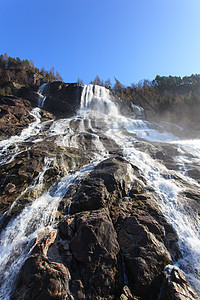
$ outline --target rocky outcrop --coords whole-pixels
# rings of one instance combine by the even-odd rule
[[[11,96],[7,96],[7,97],[0,96],[0,140],[6,139],[11,136],[19,134],[29,123],[33,122],[34,119],[29,113],[31,109],[31,104],[29,101]]]
[[[48,111],[54,114],[55,117],[58,118],[68,117],[74,115],[76,112],[80,107],[80,101],[82,89],[82,86],[78,84],[72,84],[64,83],[60,81],[56,81],[46,85],[43,91],[43,95],[46,96],[46,100],[45,100],[43,108]]]
[[[133,176],[133,171],[131,165],[125,160],[121,157],[113,157],[113,158],[105,160],[98,165],[89,175],[89,176],[82,180],[77,186],[73,186],[66,195],[61,203],[61,207],[64,206],[65,208],[65,202],[71,202],[70,207],[70,212],[71,214],[82,211],[89,210],[93,210],[105,207],[111,207],[111,205],[127,194],[132,181],[131,180]]]
[[[120,157],[114,157],[101,163],[80,183],[75,184],[71,190],[66,195],[60,208],[62,214],[67,212],[64,204],[71,202],[70,215],[63,216],[57,226],[58,232],[52,232],[41,240],[34,249],[31,256],[26,262],[20,273],[16,289],[14,294],[16,298],[24,295],[24,299],[31,299],[35,280],[42,274],[44,283],[37,283],[41,295],[49,295],[50,291],[55,290],[54,299],[63,299],[59,297],[63,290],[67,298],[72,295],[75,299],[135,299],[167,299],[186,299],[184,298],[174,298],[177,292],[179,297],[183,291],[189,289],[190,295],[194,292],[184,276],[184,284],[179,288],[171,284],[163,271],[166,265],[171,263],[180,256],[177,242],[178,238],[171,225],[167,223],[156,202],[154,191],[147,192],[145,188],[144,179],[135,167]],[[169,284],[172,298],[164,298]],[[40,299],[38,295],[34,295],[35,299]],[[58,295],[58,285],[61,290]],[[29,269],[33,271],[28,275]]]
[[[118,279],[117,257],[119,252],[119,248],[115,232],[108,210],[102,209],[102,210],[77,214],[72,217],[64,217],[59,224],[58,237],[56,232],[51,233],[39,242],[33,251],[32,255],[28,258],[20,272],[19,279],[15,291],[13,295],[13,299],[21,299],[22,295],[24,299],[41,299],[45,296],[49,299],[64,299],[65,295],[69,295],[69,290],[75,299],[99,299],[97,297],[113,299],[115,295],[119,292],[116,282]],[[52,298],[50,293],[53,294]]]
[[[153,209],[154,216],[151,215],[150,211],[146,210],[141,210],[140,203],[137,206],[130,209],[132,200],[128,199],[124,200],[121,204],[121,208],[115,210],[113,214],[115,221],[115,225],[118,236],[118,241],[124,261],[125,270],[129,285],[134,293],[134,295],[142,297],[142,299],[156,299],[160,288],[160,283],[162,279],[162,272],[166,264],[172,262],[172,258],[169,252],[169,243],[173,243],[173,248],[175,248],[177,255],[177,237],[175,233],[169,225],[164,222],[162,225],[163,217],[157,206],[153,206],[153,200],[144,197],[142,201],[144,201],[148,203],[146,207]],[[173,240],[169,241],[167,237],[171,231],[173,235]],[[125,209],[126,205],[129,209]],[[168,229],[166,232],[165,228]]]
[[[73,299],[70,295],[69,288],[68,290],[69,273],[67,269],[62,264],[54,263],[49,262],[45,256],[40,255],[30,256],[23,267],[21,271],[18,283],[16,288],[16,292],[10,298],[14,300],[27,299],[52,299],[56,299],[60,300],[65,299]]]
[[[69,269],[71,274],[70,289],[76,299],[96,299],[100,297],[103,299],[114,299],[119,292],[119,282],[120,278],[118,268],[118,262],[119,246],[117,240],[117,236],[115,231],[107,209],[101,209],[101,210],[76,214],[73,218],[64,218],[59,225],[59,232],[62,239],[60,243],[60,251],[62,259]]]
[[[71,169],[74,163],[78,168],[89,161],[89,157],[76,149],[70,148],[62,148],[58,146],[52,141],[46,141],[45,143],[41,142],[36,144],[30,142],[28,143],[22,143],[17,147],[20,147],[20,153],[15,156],[15,159],[5,164],[0,167],[0,184],[1,188],[0,199],[0,210],[1,214],[6,213],[3,220],[3,224],[0,224],[0,229],[6,225],[12,216],[18,215],[25,206],[33,201],[54,184],[66,171]],[[40,180],[39,190],[34,187],[38,180]],[[9,209],[9,208],[16,199],[16,204]]]
[[[83,87],[76,83],[64,83],[60,81],[52,81],[54,82],[47,83],[42,92],[46,99],[44,103],[43,109],[53,114],[55,119],[67,117],[74,115],[80,107],[80,102],[81,94]],[[39,87],[23,86],[15,92],[18,97],[21,97],[29,100],[34,108],[38,106],[38,96],[37,92]]]
[[[28,97],[24,98],[20,98],[13,96],[0,96],[0,140],[8,139],[10,136],[20,135],[23,129],[27,128],[29,124],[33,122],[36,119],[30,113],[33,107],[37,107],[38,101],[38,95],[36,94],[37,99],[36,104],[28,100],[27,101]],[[41,117],[41,121],[53,120],[55,118],[54,115],[46,111],[42,110],[40,113]]]

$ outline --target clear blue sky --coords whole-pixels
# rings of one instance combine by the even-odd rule
[[[0,0],[0,55],[6,52],[10,56],[25,59],[32,59],[38,68],[44,67],[48,70],[53,66],[59,71],[65,82],[76,82],[79,76],[85,83],[89,83],[98,74],[101,79],[105,80],[109,78],[114,84],[114,75],[124,86],[143,79],[154,79],[157,74],[163,76],[173,75],[182,76],[200,73],[200,0],[64,0]]]

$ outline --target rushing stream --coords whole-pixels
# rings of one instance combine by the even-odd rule
[[[136,117],[132,118],[121,115],[118,108],[109,91],[102,87],[90,85],[83,87],[79,110],[76,116],[69,118],[54,121],[48,129],[44,129],[47,122],[41,122],[40,112],[46,98],[42,94],[44,87],[40,88],[38,108],[33,109],[31,113],[36,120],[23,130],[19,136],[15,136],[0,142],[0,165],[11,162],[20,151],[19,145],[31,141],[36,143],[53,138],[56,144],[62,147],[69,147],[80,148],[84,151],[88,151],[84,137],[87,133],[91,138],[92,144],[90,151],[93,157],[90,164],[77,169],[76,163],[71,173],[66,171],[64,176],[51,188],[40,196],[33,202],[25,207],[17,217],[12,219],[1,233],[0,240],[0,280],[1,286],[0,299],[8,299],[17,275],[20,269],[35,243],[38,236],[44,231],[54,227],[56,211],[61,200],[71,185],[85,176],[100,162],[109,157],[109,151],[102,140],[102,136],[115,142],[127,160],[137,166],[146,179],[148,186],[153,188],[159,197],[161,210],[167,219],[173,226],[179,237],[179,245],[182,257],[175,265],[183,270],[196,289],[200,294],[200,222],[198,213],[193,210],[185,210],[186,203],[184,197],[180,200],[179,194],[184,190],[184,181],[189,186],[194,186],[199,191],[199,183],[188,175],[188,166],[199,162],[200,156],[200,140],[182,140],[176,136],[164,130],[163,126],[145,121],[141,119],[142,113],[140,107],[133,107]],[[179,167],[175,170],[170,170],[160,161],[153,158],[151,154],[137,145],[147,142],[155,147],[159,143],[175,147],[178,154],[176,159]],[[38,180],[32,183],[30,188],[39,189],[43,182],[44,171],[38,175]],[[51,168],[52,162],[46,158],[45,170]],[[177,176],[181,181],[175,180]],[[17,205],[17,201],[12,205]]]

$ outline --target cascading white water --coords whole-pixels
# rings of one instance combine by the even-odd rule
[[[93,85],[89,84],[91,85],[84,85],[83,90],[81,97],[81,101],[80,106],[81,110],[87,109],[95,111],[95,113],[99,113],[107,115],[116,115],[118,114],[118,110],[116,106],[111,99],[110,92],[109,90],[104,87],[102,87],[97,85]]]
[[[160,199],[160,206],[166,218],[173,226],[179,237],[179,246],[184,259],[177,261],[176,265],[180,267],[183,270],[200,293],[200,220],[198,214],[193,212],[189,213],[185,211],[183,203],[178,197],[179,192],[183,191],[183,187],[178,185],[172,175],[167,178],[161,174],[168,174],[168,170],[162,165],[154,160],[146,153],[136,150],[134,146],[134,140],[132,140],[121,132],[116,132],[110,129],[107,133],[108,137],[112,137],[123,150],[124,156],[129,161],[138,166],[145,176],[148,185],[153,187]]]
[[[139,168],[145,177],[149,186],[153,187],[160,199],[160,206],[167,219],[174,227],[179,237],[179,245],[183,258],[176,263],[187,275],[200,293],[200,254],[199,229],[200,223],[198,215],[192,215],[184,210],[184,202],[178,201],[178,196],[183,187],[178,184],[173,177],[173,173],[167,177],[162,175],[169,172],[166,167],[146,153],[135,148],[135,143],[141,139],[150,142],[166,142],[177,146],[182,163],[186,162],[192,157],[194,161],[200,159],[200,150],[199,141],[182,141],[172,134],[165,131],[163,127],[140,119],[128,118],[120,114],[117,106],[113,101],[110,91],[101,86],[83,86],[80,109],[76,116],[66,119],[54,121],[48,130],[43,131],[44,125],[41,121],[39,108],[34,109],[31,113],[35,118],[34,122],[30,124],[28,128],[23,130],[21,134],[0,142],[1,154],[1,164],[12,161],[20,151],[19,143],[29,141],[38,142],[38,134],[42,133],[46,140],[53,138],[56,144],[62,147],[80,148],[85,152],[88,146],[84,138],[88,135],[91,141],[90,151],[93,152],[93,159],[90,165],[86,165],[81,169],[73,173],[67,174],[51,189],[38,197],[33,203],[28,205],[16,218],[11,220],[1,234],[0,251],[1,255],[0,262],[0,282],[2,283],[0,291],[0,299],[9,299],[9,295],[12,289],[12,283],[25,260],[28,256],[33,245],[34,239],[46,228],[54,226],[55,213],[62,198],[73,183],[83,177],[91,171],[97,163],[110,156],[102,141],[102,135],[112,140],[122,149],[124,157]],[[44,85],[39,91],[39,107],[43,106],[45,99],[42,93],[44,89]],[[43,174],[41,171],[40,180],[33,182],[31,187],[37,189],[42,182]],[[47,168],[51,167],[47,158]],[[195,181],[196,186],[199,190],[199,184]],[[186,172],[182,175],[187,176]]]
[[[45,126],[49,121],[43,122],[42,124],[41,119],[41,114],[40,116],[41,111],[40,108],[35,108],[29,113],[35,118],[34,122],[30,123],[28,127],[22,130],[21,134],[20,135],[12,136],[9,138],[5,140],[0,141],[0,165],[7,163],[11,161],[15,158],[16,155],[20,153],[18,145],[20,145],[20,143],[25,142],[31,141],[31,139],[33,139],[42,131]]]
[[[141,107],[137,105],[133,104],[132,103],[132,107],[136,116],[136,117],[141,119],[144,118],[144,109]]]
[[[47,83],[44,84],[40,87],[39,88],[37,94],[38,92],[38,107],[41,108],[44,106],[44,103],[46,99],[46,96],[43,95],[44,90],[47,85]]]

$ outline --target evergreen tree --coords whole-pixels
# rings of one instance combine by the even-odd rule
[[[90,82],[91,84],[96,85],[104,86],[103,80],[100,80],[99,76],[97,75],[94,80]]]
[[[82,78],[81,80],[78,76],[77,82],[79,85],[83,85],[84,84]]]
[[[30,59],[29,62],[30,70],[34,71],[35,68],[34,63],[32,59]]]
[[[107,79],[104,84],[104,85],[107,89],[111,89],[111,83],[110,79]]]
[[[114,76],[115,82],[115,84],[113,89],[115,94],[119,96],[121,95],[123,90],[123,85],[119,82],[121,81],[117,80]]]

